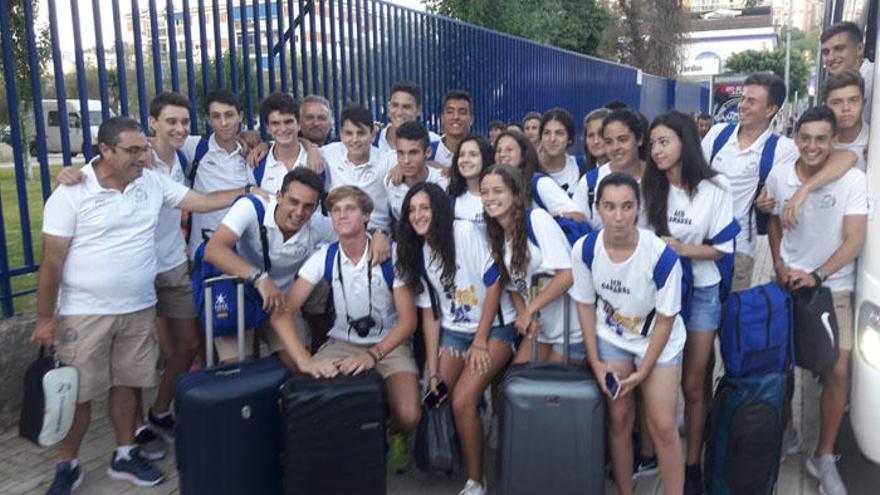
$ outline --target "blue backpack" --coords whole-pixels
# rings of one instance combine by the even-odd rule
[[[741,377],[724,376],[717,387],[707,422],[707,439],[703,477],[706,483],[706,492],[715,495],[749,494],[760,495],[771,495],[777,480],[783,432],[785,427],[783,412],[787,382],[787,373],[777,372]]]
[[[250,330],[263,322],[269,317],[263,309],[263,300],[256,288],[251,284],[245,284],[245,305],[244,309],[236,307],[236,282],[231,280],[214,284],[212,294],[211,314],[215,336],[227,336],[236,335],[238,312],[244,311],[245,328]],[[224,274],[222,271],[204,259],[204,253],[208,240],[200,242],[193,258],[192,269],[192,286],[194,302],[202,327],[206,328],[205,295],[204,280]],[[267,272],[272,268],[269,256],[267,231],[263,224],[265,209],[260,199],[253,195],[241,195],[235,202],[245,198],[251,202],[257,214],[263,258],[263,269]]]
[[[334,242],[329,245],[326,253],[323,277],[332,286],[333,270],[333,266],[339,250],[339,242]],[[380,264],[383,276],[389,290],[393,291],[394,273],[392,258],[390,257]]]
[[[570,245],[572,245],[579,239],[592,231],[588,222],[580,222],[566,217],[558,216],[552,217],[560,227],[565,235]],[[540,178],[547,177],[545,174],[534,174],[531,181],[532,198],[537,206],[542,209],[546,210],[545,204],[538,193],[537,185]],[[530,229],[530,209],[528,209],[527,220],[527,225]]]
[[[757,210],[755,206],[754,201],[764,186],[768,176],[773,166],[774,157],[779,138],[778,134],[771,134],[766,141],[761,154],[759,169],[759,181],[755,196],[752,203],[749,214],[749,223],[754,218],[757,231],[759,235],[766,235],[769,216]],[[718,153],[728,141],[736,127],[737,124],[731,123],[720,132],[713,143],[712,151],[710,159],[710,165]]]
[[[746,376],[763,373],[786,372],[791,366],[794,345],[793,340],[793,305],[790,293],[774,282],[748,289],[748,290],[733,292],[723,309],[720,336],[721,351],[726,373],[732,376]]]
[[[671,272],[679,258],[672,248],[666,246],[655,264],[652,274],[652,279],[657,290],[660,290],[665,284]],[[592,265],[595,255],[596,244],[601,229],[597,229],[585,237],[582,247],[581,257],[586,266],[592,271]],[[642,336],[647,337],[650,330],[656,313],[656,309],[652,309],[646,317],[642,327]]]

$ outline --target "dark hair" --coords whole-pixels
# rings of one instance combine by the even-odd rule
[[[628,108],[627,104],[619,100],[611,100],[604,105],[604,108],[614,111],[615,110],[625,109]]]
[[[291,183],[298,182],[318,192],[319,199],[319,203],[323,200],[324,192],[324,183],[320,176],[315,172],[305,167],[296,167],[284,176],[281,188],[282,193],[286,192]]]
[[[401,92],[407,93],[414,98],[416,106],[421,106],[422,102],[422,92],[420,86],[414,82],[409,80],[402,80],[393,84],[389,94],[393,96],[394,93]]]
[[[704,112],[697,113],[696,120],[711,120],[712,118],[710,115]]]
[[[821,33],[820,42],[824,44],[830,38],[838,34],[845,33],[849,34],[853,41],[858,44],[863,42],[863,35],[862,31],[857,24],[847,21],[832,24]]]
[[[531,186],[531,181],[534,174],[540,172],[541,168],[538,155],[535,148],[522,132],[503,131],[496,139],[496,149],[500,140],[504,137],[510,137],[515,140],[520,149],[523,161],[522,165],[518,167],[522,182],[529,187],[525,187],[523,192],[526,205],[530,205],[532,201]]]
[[[823,92],[822,90],[823,99],[827,101],[829,92],[849,86],[857,86],[863,98],[865,94],[865,82],[859,71],[852,69],[846,69],[836,74],[829,74],[823,85]]]
[[[539,112],[534,111],[530,111],[532,112],[528,112],[523,118],[522,121],[522,125],[524,125],[527,121],[535,119],[540,120],[541,120],[542,116]]]
[[[423,260],[423,246],[425,241],[433,251],[433,259],[439,258],[442,269],[440,277],[444,292],[454,291],[456,267],[456,257],[453,226],[454,218],[447,195],[437,184],[421,182],[411,187],[403,200],[400,220],[397,225],[396,240],[397,258],[395,266],[397,272],[406,285],[416,294],[422,293],[422,263],[427,267],[431,260]],[[409,220],[411,198],[420,192],[425,192],[428,196],[432,212],[432,216],[427,235],[423,238],[416,233]]]
[[[682,182],[690,198],[695,196],[701,181],[713,178],[717,173],[709,167],[704,157],[696,123],[692,117],[677,111],[673,111],[657,117],[650,126],[651,130],[661,126],[671,129],[678,137],[681,142],[681,150],[680,161]],[[666,173],[659,169],[650,155],[641,182],[641,189],[644,199],[648,220],[658,235],[669,235],[667,209],[670,186]]]
[[[412,121],[402,124],[398,129],[396,135],[397,139],[403,139],[411,141],[420,141],[423,150],[427,149],[429,145],[429,135],[427,129],[420,123],[416,121]]]
[[[188,99],[182,95],[178,93],[170,91],[165,91],[155,96],[151,101],[149,107],[149,114],[151,117],[158,118],[162,110],[167,106],[172,106],[183,107],[189,111],[190,107],[190,103]]]
[[[236,111],[241,112],[242,110],[241,104],[235,94],[228,90],[224,89],[217,89],[210,92],[205,98],[204,110],[206,115],[209,114],[209,108],[212,103],[217,102],[235,107]]]
[[[453,155],[447,192],[450,197],[457,197],[463,194],[467,191],[467,181],[461,174],[458,168],[459,157],[463,144],[467,142],[472,141],[476,143],[479,149],[482,161],[482,166],[481,173],[494,163],[494,150],[487,140],[483,136],[476,134],[469,134],[460,142]]]
[[[117,116],[103,121],[99,127],[97,135],[97,143],[106,145],[111,148],[118,143],[119,135],[124,132],[143,132],[140,124],[134,119],[124,116]]]
[[[490,175],[499,175],[510,190],[514,199],[512,220],[513,224],[511,243],[511,270],[507,268],[505,261],[506,237],[504,229],[497,220],[484,213],[485,222],[493,258],[500,271],[502,284],[506,284],[511,278],[511,272],[522,275],[526,273],[530,258],[526,225],[527,201],[524,192],[529,189],[518,169],[505,165],[496,164],[483,170],[481,181]]]
[[[279,92],[266,97],[260,104],[259,112],[262,125],[266,125],[270,114],[276,111],[282,114],[288,115],[292,115],[295,119],[299,120],[299,108],[293,97],[288,94]]]
[[[595,200],[598,210],[598,206],[602,198],[605,188],[613,186],[621,186],[628,187],[633,193],[636,198],[637,205],[641,205],[641,200],[639,190],[639,184],[637,180],[630,175],[623,172],[612,172],[604,177],[597,187]]]
[[[506,124],[502,121],[498,120],[494,120],[490,122],[489,122],[488,126],[489,130],[497,129],[501,129],[502,130],[506,128]]]
[[[597,158],[590,153],[587,143],[587,133],[590,122],[597,120],[603,121],[612,111],[605,107],[592,110],[583,118],[584,148],[584,155],[586,158],[587,169],[595,168],[598,165]],[[600,129],[600,135],[601,133],[601,127]]]
[[[625,108],[614,110],[607,116],[603,119],[603,137],[604,135],[604,130],[611,122],[619,122],[628,128],[634,135],[636,140],[641,142],[638,148],[638,157],[644,161],[648,153],[647,124],[647,119],[639,112]]]
[[[444,96],[442,104],[442,108],[446,108],[445,107],[448,101],[453,100],[464,100],[468,102],[469,114],[473,115],[474,113],[473,103],[470,96],[466,91],[460,90],[450,90]]]
[[[365,108],[357,104],[350,104],[343,109],[341,114],[340,125],[344,125],[345,122],[348,121],[357,126],[365,127],[372,130],[373,126],[373,119],[371,113]]]
[[[795,133],[799,132],[802,125],[812,122],[826,122],[830,124],[832,128],[832,135],[836,135],[838,131],[837,123],[835,115],[831,109],[825,105],[820,105],[809,109],[801,115],[796,124],[795,129]]]
[[[543,114],[539,129],[539,136],[542,136],[546,124],[552,121],[560,122],[565,128],[568,135],[568,145],[570,146],[574,142],[576,134],[576,124],[571,114],[567,110],[557,107],[549,110]]]
[[[757,72],[749,75],[744,82],[744,86],[757,85],[764,87],[767,91],[768,95],[768,104],[776,106],[778,111],[782,106],[785,100],[786,94],[786,87],[784,81],[778,76],[770,72]]]

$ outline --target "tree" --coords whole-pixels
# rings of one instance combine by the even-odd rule
[[[595,0],[547,0],[538,4],[529,0],[423,0],[429,11],[434,13],[455,18],[490,29],[529,39],[538,42],[589,55],[596,55],[601,39],[602,33],[611,20],[608,11],[598,5]]]
[[[774,51],[761,51],[749,50],[737,53],[728,58],[725,64],[726,72],[746,74],[767,71],[772,72],[782,78],[785,78],[785,49],[778,49]],[[802,57],[792,52],[790,71],[790,87],[788,88],[789,98],[793,98],[795,91],[800,95],[805,95],[810,71]]]
[[[681,45],[687,20],[679,0],[619,0],[615,5],[611,22],[604,34],[601,45],[600,53],[603,57],[613,61],[634,66],[648,73],[665,77],[674,77],[678,74],[682,61]]]

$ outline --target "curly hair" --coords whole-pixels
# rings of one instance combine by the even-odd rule
[[[508,165],[496,164],[484,170],[481,178],[481,182],[490,175],[498,175],[510,190],[513,197],[511,228],[509,233],[503,228],[497,220],[484,213],[484,217],[493,258],[500,272],[502,285],[506,283],[512,279],[511,274],[525,276],[530,259],[525,215],[527,214],[525,191],[520,171]],[[508,268],[505,263],[505,247],[508,233],[511,239],[511,262]]]
[[[426,267],[431,261],[438,260],[442,268],[440,278],[444,291],[448,293],[454,287],[456,268],[453,228],[453,216],[450,203],[446,194],[437,184],[420,182],[410,188],[404,199],[396,234],[397,258],[395,266],[398,275],[416,295],[424,290],[421,280],[423,262]],[[432,211],[432,217],[428,232],[424,238],[416,233],[409,219],[411,201],[413,196],[421,192],[427,193]],[[423,260],[423,246],[426,241],[433,252],[432,260]]]
[[[489,143],[483,136],[476,134],[468,134],[459,144],[453,156],[449,181],[447,192],[451,197],[458,197],[468,190],[467,179],[463,177],[458,167],[460,152],[462,145],[467,142],[473,141],[477,144],[482,160],[482,167],[481,172],[494,163],[494,152],[492,147]]]
[[[496,148],[498,142],[505,137],[509,137],[515,140],[520,149],[521,155],[523,159],[523,163],[516,165],[509,164],[518,170],[521,177],[521,182],[525,187],[522,188],[525,200],[525,205],[531,205],[532,200],[531,181],[534,174],[540,172],[541,168],[537,151],[530,141],[522,133],[518,132],[505,131],[496,138]]]

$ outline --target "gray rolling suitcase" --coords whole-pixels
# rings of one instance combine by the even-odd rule
[[[555,495],[576,494],[600,494],[604,493],[605,433],[605,400],[592,375],[585,370],[568,364],[569,359],[570,299],[564,294],[565,322],[564,356],[566,363],[537,363],[537,340],[533,336],[532,363],[512,367],[502,382],[503,405],[500,420],[500,431],[496,470],[496,493],[503,495],[551,493]]]

